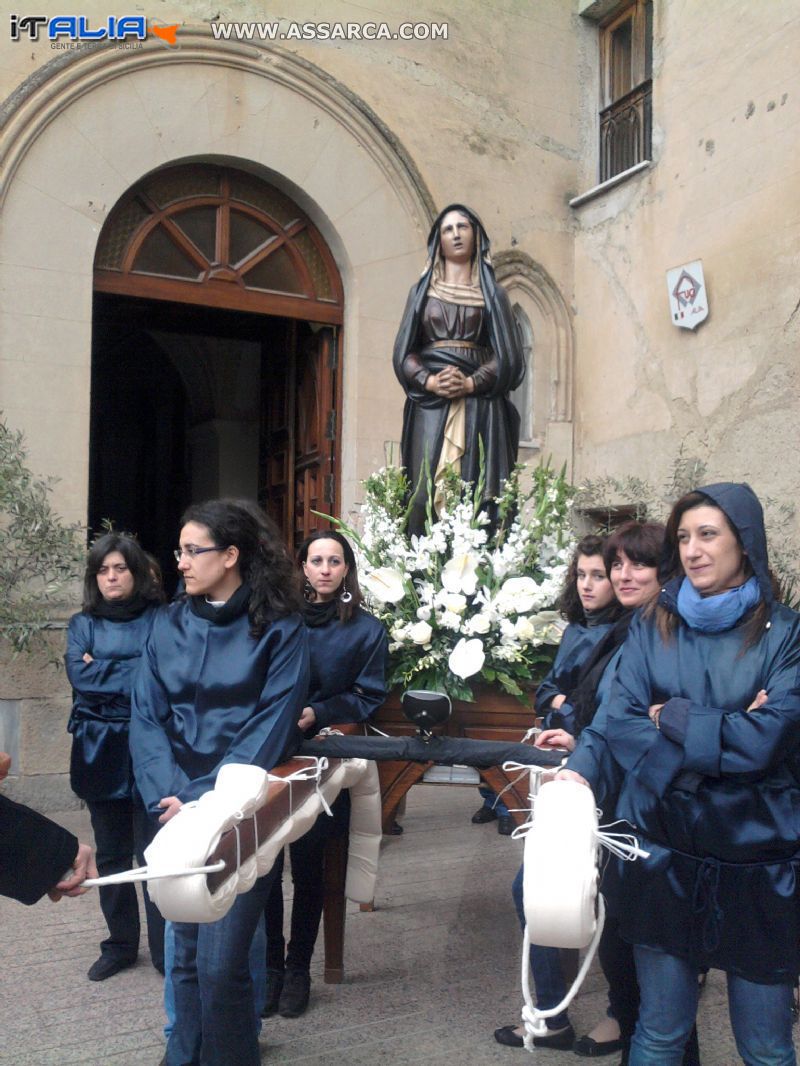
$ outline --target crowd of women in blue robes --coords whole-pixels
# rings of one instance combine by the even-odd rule
[[[724,483],[703,487],[676,502],[664,531],[652,524],[623,526],[606,542],[586,537],[578,547],[562,605],[569,624],[552,670],[539,689],[536,710],[546,718],[537,745],[565,749],[566,764],[555,776],[589,785],[607,816],[627,822],[649,855],[630,864],[610,859],[602,877],[611,915],[599,957],[609,985],[609,1017],[578,1040],[566,1014],[551,1019],[541,1044],[595,1058],[619,1050],[628,1066],[669,1066],[699,1061],[694,1024],[702,973],[713,967],[727,974],[731,1021],[739,1054],[747,1065],[786,1066],[796,1062],[792,1042],[793,988],[800,968],[797,883],[800,798],[800,616],[780,603],[769,566],[762,508],[748,485]],[[379,624],[361,609],[354,558],[344,538],[326,533],[303,547],[304,601],[295,570],[267,519],[250,504],[214,500],[186,512],[176,554],[185,592],[163,607],[154,567],[132,538],[100,539],[88,557],[83,611],[70,622],[67,663],[74,690],[72,779],[93,815],[100,869],[110,870],[121,837],[129,858],[155,830],[211,785],[224,762],[247,761],[269,769],[291,754],[300,737],[335,721],[364,721],[383,699],[386,636]],[[275,930],[280,923],[278,872],[273,869],[218,922],[200,926],[177,923],[171,978],[176,1014],[164,1061],[256,1064],[260,1059],[248,952],[263,914]],[[301,1013],[309,999],[308,965],[319,925],[320,864],[326,829],[291,856],[297,900],[288,949],[276,933],[264,959],[272,980],[266,1012]],[[132,962],[138,949],[138,915],[121,893],[102,902],[110,933],[89,976],[101,980]],[[566,984],[553,949],[532,948],[531,959],[540,1007],[556,1006]],[[522,1046],[520,1031],[507,1025],[495,1033],[500,1043]],[[157,938],[149,942],[154,963],[163,965]]]
[[[243,761],[271,769],[291,755],[304,736],[339,721],[364,721],[385,699],[386,631],[362,608],[354,556],[347,541],[336,532],[313,537],[300,550],[306,587],[268,518],[248,501],[217,500],[191,507],[184,516],[176,556],[184,591],[164,607],[156,568],[132,537],[110,533],[93,544],[87,561],[83,610],[70,621],[67,664],[74,694],[70,730],[73,734],[72,784],[90,807],[101,873],[123,871],[160,827],[213,785],[221,765]],[[217,922],[205,924],[172,923],[167,977],[174,1016],[164,1061],[171,1065],[204,1062],[242,1066],[259,1063],[258,1028],[249,958],[254,934],[281,878],[277,864]],[[292,867],[307,899],[321,900],[317,911],[300,908],[291,928],[303,950],[287,958],[287,1017],[302,1013],[308,1001],[310,964],[321,913],[325,831],[316,827],[309,835],[315,842]],[[101,981],[134,963],[138,949],[139,913],[133,885],[102,887],[101,904],[110,932],[88,977]],[[154,908],[147,910],[153,964],[164,969],[163,923]]]

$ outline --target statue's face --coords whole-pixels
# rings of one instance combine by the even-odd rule
[[[471,222],[464,214],[458,211],[450,211],[444,217],[440,225],[440,244],[443,257],[447,260],[455,262],[469,262],[473,255],[475,247],[475,237]]]

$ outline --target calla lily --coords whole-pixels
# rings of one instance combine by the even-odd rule
[[[455,646],[448,659],[448,664],[450,671],[463,679],[467,678],[479,672],[483,667],[485,660],[485,654],[482,641],[476,638],[470,639],[461,638]]]
[[[470,552],[465,552],[455,556],[445,564],[442,570],[441,577],[443,587],[448,591],[454,593],[462,593],[468,596],[474,595],[477,587],[477,577],[478,557]]]
[[[406,594],[403,574],[389,567],[382,567],[372,571],[362,579],[362,583],[369,593],[383,603],[398,603]]]

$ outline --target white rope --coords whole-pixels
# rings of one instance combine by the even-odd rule
[[[596,832],[597,842],[623,861],[633,861],[639,858],[649,858],[651,853],[642,849],[637,838],[632,834],[607,832],[612,825],[627,824],[617,821],[604,826],[599,826]]]
[[[522,973],[524,1046],[533,1052],[535,1038],[547,1034],[546,1019],[562,1014],[576,994],[592,963],[602,932],[605,916],[604,899],[597,891],[598,874],[597,865],[601,847],[627,861],[649,857],[632,834],[612,831],[623,823],[617,821],[605,826],[598,825],[601,813],[594,805],[591,790],[573,781],[553,781],[540,788],[541,767],[530,769],[533,800],[529,819],[514,831],[513,837],[526,839],[523,887],[526,923],[523,940]],[[588,947],[578,974],[562,1002],[550,1009],[540,1010],[533,1006],[530,990],[530,958],[531,936],[535,944],[547,947]]]
[[[543,774],[549,770],[554,770],[554,767],[545,767],[533,765],[522,764],[512,760],[502,763],[502,770],[508,774],[520,771],[530,774],[530,779],[528,799],[533,803],[541,785],[541,778]],[[512,837],[516,836],[516,831],[512,835]],[[517,777],[514,783],[520,779]]]
[[[533,1005],[530,988],[530,942],[528,928],[526,923],[523,938],[522,969],[522,988],[524,1003],[522,1010],[522,1021],[525,1032],[524,1045],[529,1052],[535,1051],[534,1038],[547,1035],[546,1019],[558,1015],[567,1009],[577,993],[586,976],[595,956],[603,930],[605,918],[605,905],[602,895],[597,896],[597,922],[594,935],[575,979],[563,1000],[554,1007],[541,1011]]]
[[[299,755],[295,758],[309,761],[312,765],[298,769],[286,777],[278,778],[274,775],[269,775],[271,780],[280,780],[289,782],[291,788],[291,780],[314,780],[316,793],[327,816],[332,817],[332,811],[320,787],[322,774],[329,766],[328,758],[324,756],[307,756]]]
[[[213,864],[189,869],[185,868],[161,872],[157,874],[150,873],[147,866],[140,867],[96,878],[87,879],[81,883],[81,887],[102,887],[108,885],[160,880],[166,878],[184,877],[218,872],[225,868],[225,860],[219,860]]]

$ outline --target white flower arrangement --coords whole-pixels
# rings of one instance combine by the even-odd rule
[[[553,609],[560,593],[575,543],[570,520],[573,491],[564,476],[543,465],[533,472],[532,487],[526,491],[520,487],[521,466],[512,472],[497,503],[497,521],[492,523],[476,502],[480,494],[451,474],[438,521],[429,521],[422,536],[406,534],[410,486],[402,470],[386,466],[367,479],[359,532],[344,523],[333,520],[356,543],[361,586],[371,611],[385,624],[390,637],[390,685],[441,690],[455,698],[472,700],[471,683],[481,680],[522,698],[551,662],[565,624]]]

